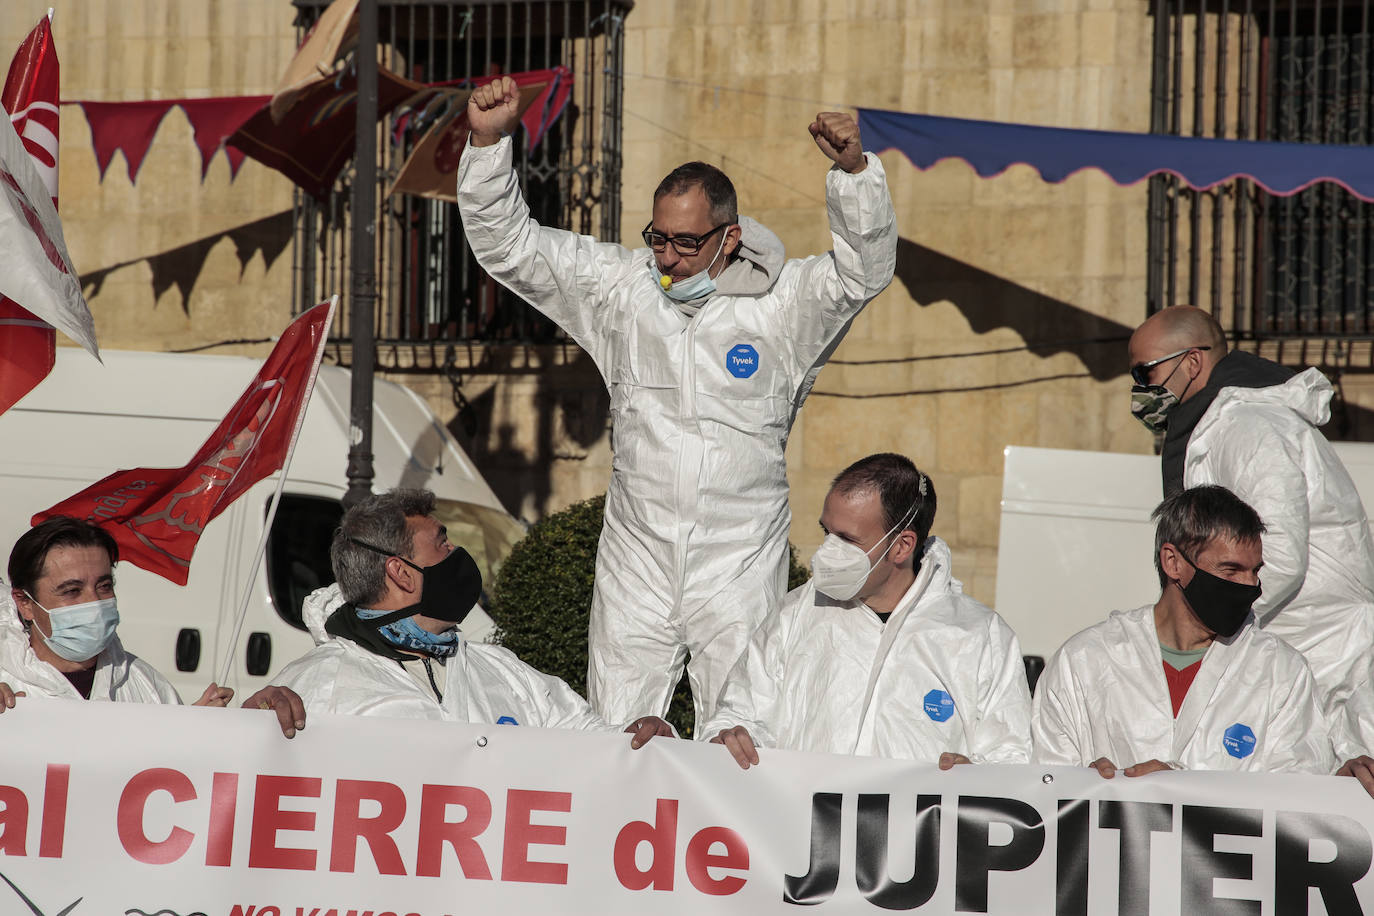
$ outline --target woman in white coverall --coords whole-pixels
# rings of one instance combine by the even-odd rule
[[[781,242],[762,225],[737,215],[733,186],[720,171],[699,162],[680,167],[659,186],[644,248],[633,250],[532,222],[511,165],[511,140],[501,136],[516,124],[519,94],[513,82],[502,78],[473,92],[468,110],[472,133],[459,167],[457,195],[467,241],[486,272],[553,320],[592,357],[610,390],[614,459],[599,548],[589,634],[588,694],[599,713],[616,722],[641,712],[665,712],[687,655],[697,721],[710,719],[725,675],[767,610],[779,603],[785,589],[790,518],[784,451],[791,425],[824,362],[854,316],[891,281],[898,235],[892,205],[879,159],[862,151],[857,126],[847,114],[822,113],[809,128],[818,146],[836,165],[825,178],[833,252],[785,262]]]
[[[1263,524],[1254,510],[1221,486],[1188,489],[1165,499],[1156,510],[1156,564],[1163,592],[1156,605],[1112,613],[1109,619],[1073,636],[1055,655],[1038,682],[1033,715],[1034,759],[1037,763],[1096,767],[1108,779],[1123,765],[1128,777],[1170,768],[1329,774],[1336,768],[1331,739],[1316,698],[1315,682],[1302,655],[1286,643],[1256,626],[1250,607],[1258,597]]]
[[[311,712],[621,732],[600,717],[563,680],[537,672],[503,647],[469,643],[457,627],[477,601],[481,587],[481,572],[465,550],[452,546],[442,525],[433,517],[434,497],[430,491],[399,489],[365,499],[346,513],[331,545],[331,560],[338,584],[311,594],[302,612],[319,645],[284,668],[278,679],[298,692]],[[637,748],[656,734],[673,735],[671,727],[659,718],[646,715],[622,730],[635,734],[631,745]]]
[[[1010,627],[995,613],[963,593],[960,582],[952,577],[950,551],[943,540],[928,535],[937,508],[934,484],[902,455],[878,454],[861,460],[839,474],[827,495],[820,523],[827,537],[812,561],[813,579],[789,594],[781,609],[769,614],[727,680],[716,715],[698,733],[728,747],[743,768],[760,761],[755,746],[912,759],[949,766],[959,762],[1028,763],[1031,702],[1018,642]]]

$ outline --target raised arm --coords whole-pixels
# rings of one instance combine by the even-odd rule
[[[893,276],[898,235],[895,215],[882,164],[873,154],[863,152],[858,126],[849,114],[821,113],[808,128],[819,149],[836,164],[826,176],[826,201],[833,248],[829,253],[808,258],[790,275],[793,299],[791,321],[799,361],[807,366],[819,359],[852,318],[890,283]]]
[[[457,196],[466,239],[480,265],[493,277],[561,327],[602,365],[603,327],[609,319],[608,295],[637,265],[631,251],[619,245],[602,243],[590,237],[541,226],[531,218],[511,163],[511,131],[518,120],[519,88],[505,76],[473,91],[467,110],[471,134],[459,164]]]

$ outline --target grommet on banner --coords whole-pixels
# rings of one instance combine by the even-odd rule
[[[476,743],[478,747],[484,747],[488,744],[488,740],[486,736],[480,736],[476,739]]]
[[[1044,773],[1041,778],[1043,783],[1047,785],[1051,784],[1055,781],[1053,775],[1049,773]]]

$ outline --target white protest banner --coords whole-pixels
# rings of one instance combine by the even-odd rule
[[[291,742],[282,737],[271,712],[120,705],[28,698],[0,718],[0,912],[57,916],[389,916],[454,916],[471,913],[762,914],[902,911],[932,914],[1358,913],[1374,904],[1374,878],[1369,877],[1374,804],[1350,778],[1169,772],[1107,782],[1094,772],[1065,768],[962,766],[948,772],[909,762],[763,751],[759,767],[741,772],[721,747],[660,738],[633,752],[627,736],[319,715]]]

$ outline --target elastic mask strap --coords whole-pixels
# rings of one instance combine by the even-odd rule
[[[351,536],[346,536],[347,540],[353,544],[388,558],[395,557],[404,563],[423,574],[424,569],[402,555],[392,551],[384,550],[381,548]]]
[[[360,622],[377,629],[395,623],[419,613],[418,606],[412,606],[402,609],[385,613],[380,616],[367,618],[359,617]]]

